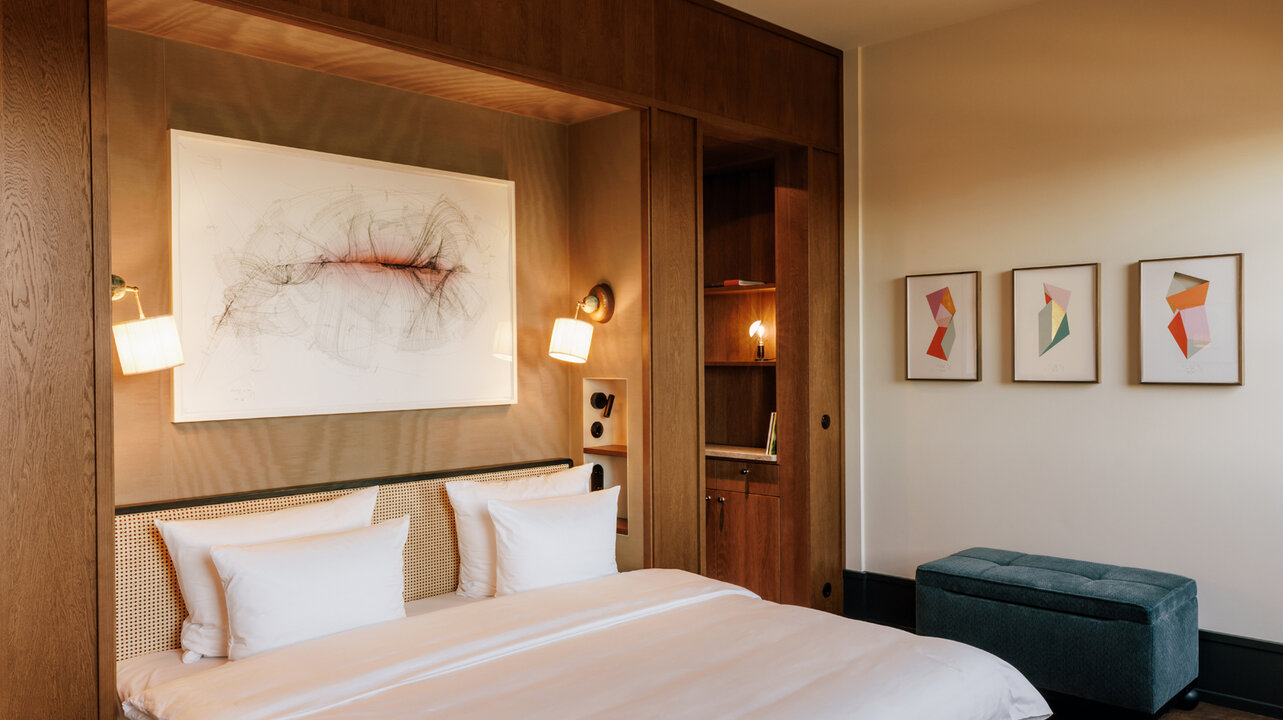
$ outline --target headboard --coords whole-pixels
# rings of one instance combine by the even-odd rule
[[[274,510],[331,499],[372,485],[380,488],[372,519],[376,522],[408,514],[412,517],[405,552],[405,598],[407,602],[454,590],[457,584],[458,555],[454,521],[443,485],[451,480],[500,481],[542,475],[572,464],[568,458],[516,464],[270,490],[115,508],[116,643],[118,661],[142,654],[178,648],[181,624],[186,614],[171,559],[155,526],[155,520],[202,519]]]

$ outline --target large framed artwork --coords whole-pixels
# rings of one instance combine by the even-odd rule
[[[1242,254],[1216,255],[1139,261],[1141,383],[1219,384],[1238,385],[1243,384],[1243,326]]]
[[[1099,378],[1099,263],[1013,269],[1013,377],[1014,381],[1097,383]]]
[[[981,377],[980,350],[980,272],[967,272],[912,275],[905,277],[906,353],[906,378],[910,380],[938,380],[979,381]]]
[[[508,404],[516,403],[513,182],[173,130],[171,140],[173,308],[188,363],[174,372],[174,422]]]

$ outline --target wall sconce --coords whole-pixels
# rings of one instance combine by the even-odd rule
[[[577,304],[574,317],[568,318],[559,318],[555,320],[548,354],[553,358],[567,362],[578,363],[585,363],[589,353],[593,331],[593,326],[588,322],[577,318],[581,309],[588,318],[598,323],[605,323],[612,317],[614,306],[613,292],[608,284],[602,283],[593,287],[588,294]]]
[[[765,348],[764,341],[765,325],[760,319],[752,323],[749,330],[750,337],[757,337],[757,342],[755,361],[765,361]]]
[[[143,312],[137,286],[128,286],[120,276],[112,275],[111,297],[113,301],[120,300],[127,294],[134,294],[139,316],[137,320],[115,324],[112,329],[116,347],[123,373],[129,375],[151,372],[175,367],[184,363],[176,324],[172,315],[147,318]]]

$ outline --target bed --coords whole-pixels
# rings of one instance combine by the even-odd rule
[[[124,636],[117,680],[125,716],[137,720],[420,718],[716,717],[1019,720],[1049,717],[1044,699],[1009,664],[969,646],[762,600],[743,588],[677,570],[646,569],[468,602],[448,592],[458,575],[451,569],[453,526],[442,506],[441,476],[420,476],[381,482],[380,504],[405,494],[422,521],[405,547],[407,617],[312,639],[234,660],[210,658],[185,665],[179,660],[173,607],[142,620],[137,612],[125,615],[138,627],[117,629]],[[136,518],[124,540],[135,547],[124,562],[139,567],[143,555],[156,555],[155,541],[146,541],[148,518]],[[497,482],[549,470],[549,463],[472,473],[483,482]],[[205,516],[247,509],[235,501],[200,504]],[[306,502],[318,494],[312,487],[283,502]],[[374,516],[405,510],[397,499],[392,508],[376,506]],[[138,585],[126,567],[119,584],[129,589]],[[190,508],[169,506],[145,512],[191,512]],[[428,562],[429,549],[445,557],[445,563]],[[445,567],[421,575],[423,565]]]

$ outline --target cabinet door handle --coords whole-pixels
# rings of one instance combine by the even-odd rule
[[[725,498],[724,497],[720,497],[716,500],[720,503],[724,503],[725,502]]]
[[[706,494],[705,501],[707,502],[711,501],[711,496],[707,496]]]
[[[748,475],[750,471],[749,470],[748,468],[744,468],[740,470],[740,474],[743,475]]]

